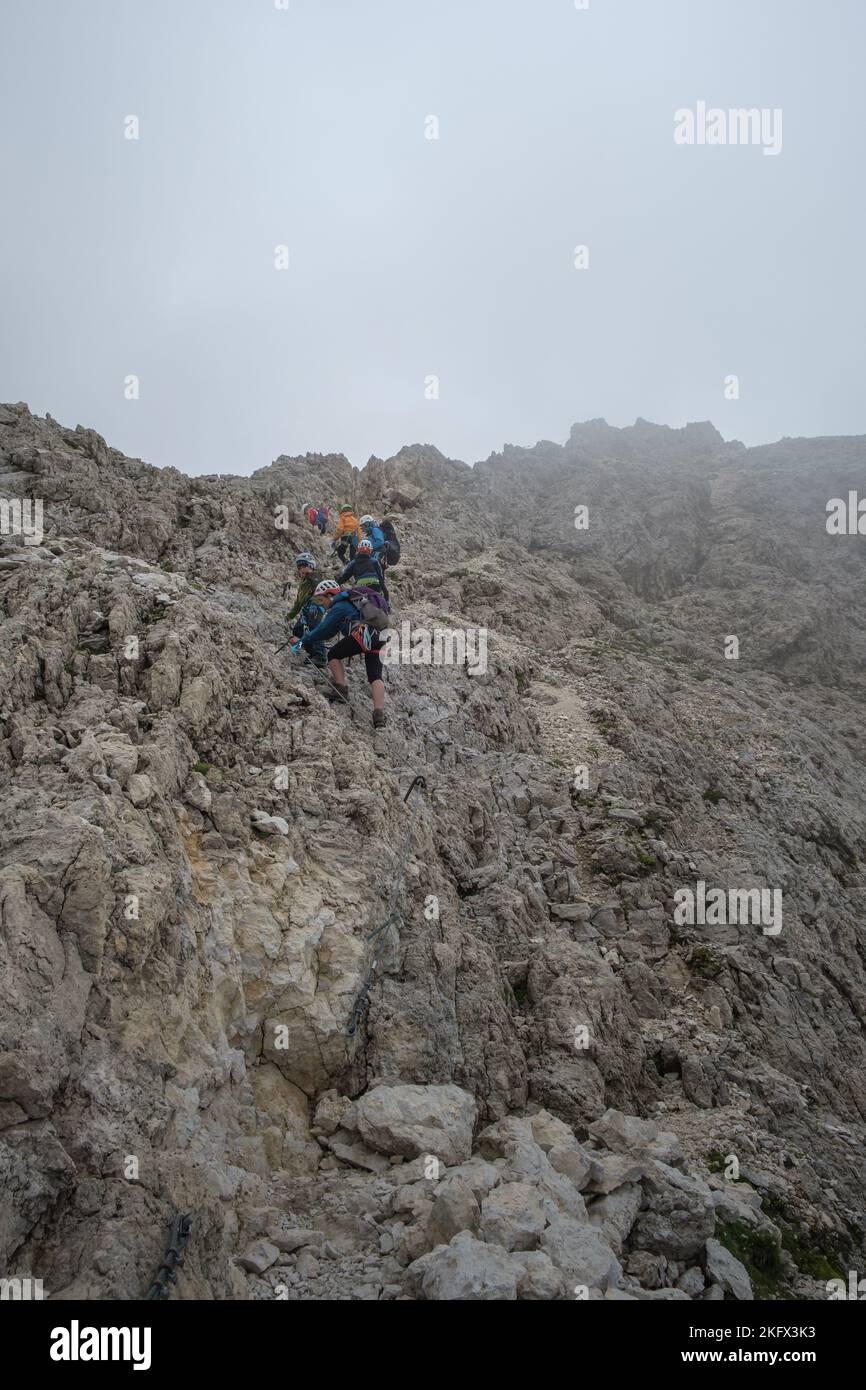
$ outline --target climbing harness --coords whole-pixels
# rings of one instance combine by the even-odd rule
[[[374,982],[379,962],[376,944],[389,927],[403,921],[403,912],[398,907],[401,888],[407,865],[415,818],[420,802],[416,799],[412,808],[409,825],[395,873],[388,914],[381,924],[368,933],[367,940],[373,957],[371,961],[355,1000],[346,1032],[349,1037],[354,1035],[369,1004],[369,993]],[[420,775],[415,777],[403,799],[406,804],[415,788],[426,789],[426,779]]]
[[[169,1285],[177,1283],[176,1269],[183,1263],[183,1253],[192,1233],[192,1214],[178,1215],[172,1221],[168,1247],[163,1261],[144,1299],[149,1301],[169,1299],[170,1293]]]

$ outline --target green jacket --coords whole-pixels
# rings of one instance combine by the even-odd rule
[[[299,585],[295,602],[288,614],[288,621],[292,621],[299,614],[301,610],[310,599],[317,585],[318,581],[316,578],[307,576],[301,581]]]

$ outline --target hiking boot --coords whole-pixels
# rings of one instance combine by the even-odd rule
[[[385,711],[381,709],[377,709],[373,711],[372,721],[374,729],[382,728],[386,726],[387,722]]]
[[[348,702],[348,687],[344,685],[335,684],[328,687],[325,693],[325,697],[329,702],[342,704]]]

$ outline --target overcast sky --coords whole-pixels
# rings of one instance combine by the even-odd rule
[[[582,11],[570,0],[290,0],[283,10],[272,0],[3,0],[0,40],[0,397],[97,429],[123,452],[189,472],[251,472],[282,452],[342,451],[357,465],[419,440],[472,463],[503,444],[565,438],[573,420],[602,416],[621,426],[640,416],[673,425],[710,417],[727,437],[755,444],[786,435],[866,432],[864,377],[864,188],[866,5],[863,0],[594,0]],[[782,109],[782,146],[675,144],[675,110],[708,107]],[[575,269],[575,246],[588,246],[589,268]],[[727,376],[738,376],[740,399],[725,399]],[[139,399],[125,399],[125,379],[139,377]],[[275,247],[286,245],[290,268],[275,268]],[[127,116],[138,117],[139,139],[125,138]]]

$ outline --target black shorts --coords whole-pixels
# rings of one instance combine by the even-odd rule
[[[383,672],[381,659],[378,653],[378,649],[381,645],[381,638],[376,638],[377,650],[372,652],[365,652],[353,635],[342,639],[329,649],[327,653],[328,659],[349,660],[359,655],[364,655],[367,679],[371,683],[377,680],[383,680]]]

